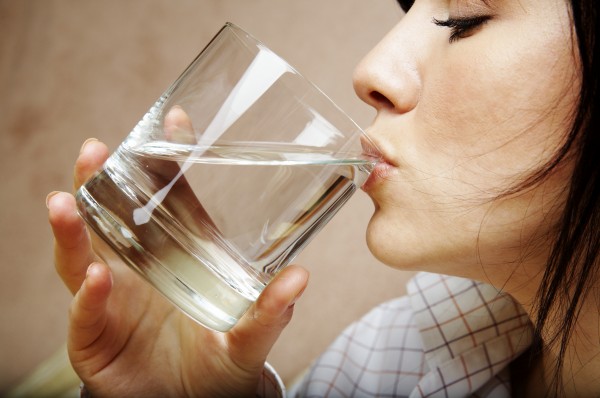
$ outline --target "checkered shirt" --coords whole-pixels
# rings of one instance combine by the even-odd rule
[[[511,297],[498,291],[492,286],[466,279],[421,272],[408,283],[408,295],[382,304],[348,327],[316,361],[300,384],[289,391],[290,396],[319,397],[508,397],[511,393],[508,365],[532,343],[532,327],[527,315]]]

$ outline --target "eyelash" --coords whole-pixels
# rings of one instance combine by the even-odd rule
[[[438,26],[450,28],[451,32],[449,40],[450,43],[458,41],[460,39],[467,37],[471,31],[487,22],[491,19],[491,16],[481,15],[483,16],[465,17],[449,18],[446,20],[439,20],[433,17],[433,23]]]

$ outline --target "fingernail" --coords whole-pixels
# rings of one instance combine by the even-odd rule
[[[94,138],[88,138],[82,145],[80,149],[80,154],[84,151],[85,147],[91,142],[98,141],[98,139]]]
[[[87,278],[92,274],[97,272],[97,267],[96,263],[93,263],[89,265],[86,271],[86,278]]]
[[[49,210],[49,203],[50,199],[58,193],[60,192],[58,191],[52,191],[47,195],[45,203],[46,203],[46,206]]]

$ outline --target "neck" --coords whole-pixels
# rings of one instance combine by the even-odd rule
[[[552,313],[548,320],[549,326],[542,331],[542,353],[536,361],[525,386],[526,392],[525,396],[554,396],[556,387],[558,387],[558,396],[573,397],[600,397],[600,319],[598,301],[588,298],[584,303],[576,320],[562,356],[562,366],[556,367],[561,357],[561,338],[560,331],[564,329],[561,321],[565,318]],[[535,310],[531,304],[532,298],[528,299],[523,306],[531,318],[535,323],[536,317]],[[594,297],[592,292],[589,297]]]

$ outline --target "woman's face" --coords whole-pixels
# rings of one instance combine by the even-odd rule
[[[541,263],[560,207],[570,172],[568,164],[560,167],[541,185],[501,199],[496,197],[520,183],[546,163],[561,145],[570,125],[579,87],[568,5],[562,0],[417,0],[410,10],[379,44],[368,54],[355,71],[354,83],[358,96],[377,109],[377,116],[368,131],[387,161],[379,165],[364,187],[375,203],[375,212],[368,227],[367,238],[370,249],[383,262],[400,268],[419,269],[482,278],[480,263],[486,264],[486,276],[491,270],[515,272],[499,265],[509,262]]]

